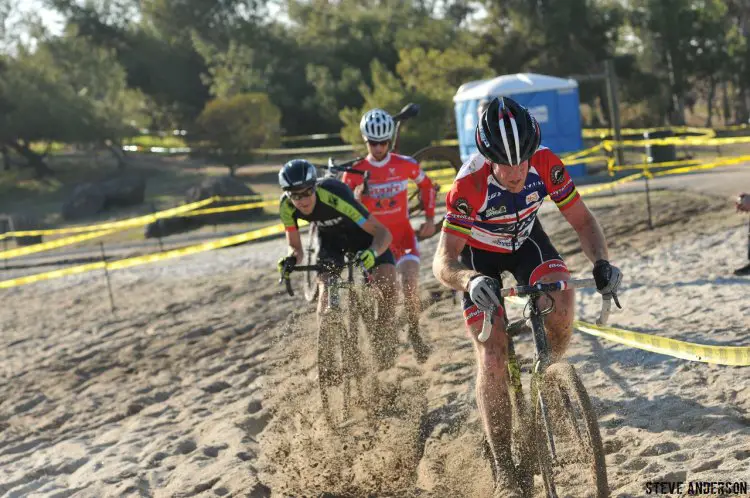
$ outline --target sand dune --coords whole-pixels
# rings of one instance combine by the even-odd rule
[[[423,328],[435,352],[425,365],[417,365],[403,339],[397,367],[378,375],[380,415],[376,420],[359,420],[343,438],[332,434],[321,417],[316,375],[313,307],[282,293],[272,272],[283,242],[275,240],[112,273],[117,314],[111,314],[103,276],[98,272],[4,291],[0,319],[0,497],[209,496],[488,496],[492,485],[489,467],[480,454],[481,433],[473,395],[474,357],[457,306],[431,277],[429,267],[435,240],[424,245]],[[626,347],[577,333],[568,352],[592,398],[600,420],[613,496],[642,496],[647,480],[750,480],[750,369],[687,362]],[[655,194],[656,230],[647,231],[642,196],[626,195],[589,200],[611,240],[612,259],[625,273],[624,310],[611,316],[614,325],[685,340],[713,344],[750,345],[750,280],[731,277],[731,269],[743,263],[747,239],[746,220],[734,214],[724,200],[691,194]],[[576,237],[553,210],[544,210],[543,223],[577,275],[588,276],[591,266],[576,249]],[[578,301],[579,318],[592,319],[599,303],[594,292],[581,292]],[[533,354],[527,339],[516,347],[522,358]]]

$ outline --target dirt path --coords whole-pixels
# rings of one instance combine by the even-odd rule
[[[284,244],[277,240],[112,273],[117,312],[111,315],[102,276],[94,273],[8,290],[0,310],[0,496],[147,496],[166,497],[181,496],[488,496],[490,469],[479,453],[481,437],[473,393],[473,354],[457,306],[429,275],[434,241],[424,244],[422,324],[434,352],[425,365],[417,365],[403,340],[397,367],[380,374],[382,415],[375,423],[359,423],[344,440],[332,436],[321,419],[316,382],[313,308],[282,294],[273,276],[274,263]],[[749,369],[689,363],[576,334],[567,356],[583,378],[600,417],[613,496],[641,496],[648,480],[750,480]],[[725,201],[693,194],[658,193],[654,195],[655,231],[647,230],[642,196],[626,195],[589,201],[611,240],[612,258],[625,272],[624,311],[613,316],[614,325],[696,342],[749,346],[750,310],[747,299],[748,280],[729,277],[731,269],[744,263],[747,220],[735,215]],[[576,237],[554,211],[544,211],[543,224],[575,273],[588,276],[591,266],[576,249]],[[591,292],[579,295],[578,311],[581,318],[594,317],[598,298]],[[524,357],[531,356],[531,344],[523,340],[516,349]]]

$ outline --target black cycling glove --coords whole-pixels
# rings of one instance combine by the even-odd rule
[[[617,298],[617,293],[622,277],[620,270],[605,260],[597,260],[594,265],[593,272],[593,276],[595,280],[598,292],[604,296],[610,298],[614,298],[615,303],[620,309],[621,307]]]
[[[283,257],[278,260],[277,267],[280,274],[282,278],[289,278],[291,272],[296,265],[296,257],[292,255],[291,256]]]

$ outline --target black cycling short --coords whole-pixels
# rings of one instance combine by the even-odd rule
[[[319,246],[317,264],[334,268],[343,268],[345,261],[345,254],[348,252],[357,252],[368,248],[369,246],[352,249],[344,237],[334,237],[326,236],[325,238],[318,236]],[[395,259],[389,248],[383,253],[376,257],[373,268],[383,264],[388,264],[395,265]]]
[[[466,245],[459,257],[459,261],[468,267],[499,281],[502,288],[502,272],[507,271],[514,275],[518,285],[528,285],[530,281],[536,282],[544,275],[555,272],[569,272],[566,265],[537,220],[529,236],[523,243],[518,250],[513,253],[501,253],[482,250]],[[467,323],[471,323],[482,317],[475,309],[471,309],[474,305],[467,291],[463,295],[463,308]]]

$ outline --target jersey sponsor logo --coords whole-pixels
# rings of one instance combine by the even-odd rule
[[[466,216],[470,216],[472,209],[466,198],[461,197],[455,200],[453,204],[454,209],[460,213]]]
[[[343,217],[338,217],[329,220],[319,221],[315,223],[317,223],[321,226],[325,227],[329,227],[334,226],[338,224],[343,221]]]
[[[473,221],[473,217],[462,214],[454,213],[447,213],[446,215],[446,219],[451,220],[458,220]]]
[[[533,189],[544,186],[544,183],[541,181],[535,181],[525,185],[524,188],[526,190]]]
[[[504,205],[499,205],[501,206],[493,207],[489,208],[485,210],[484,215],[485,218],[489,218],[505,214],[507,211],[507,207]]]
[[[503,191],[498,191],[493,193],[488,196],[488,201],[493,199],[503,194]]]
[[[551,170],[551,179],[553,184],[556,185],[562,184],[565,178],[564,173],[564,167],[561,165],[555,165]]]
[[[394,197],[407,189],[407,181],[396,181],[394,182],[376,184],[370,184],[368,187],[368,196],[375,198],[383,198]]]
[[[381,209],[392,208],[396,206],[398,204],[396,200],[391,198],[392,199],[384,199],[380,200],[380,199],[375,202],[375,205],[376,209]]]
[[[472,305],[465,309],[463,313],[464,313],[464,317],[466,321],[470,321],[484,313],[474,304],[472,304]]]
[[[526,196],[526,200],[525,198],[527,204],[530,204],[539,200],[539,193],[535,191]]]
[[[548,263],[547,266],[551,269],[557,268],[565,270],[567,270],[567,268],[565,264],[559,263]]]

